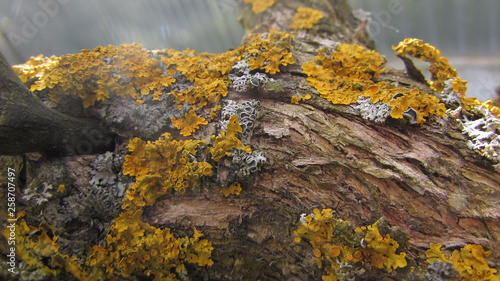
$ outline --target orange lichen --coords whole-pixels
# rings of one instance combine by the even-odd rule
[[[303,239],[307,240],[313,248],[314,259],[319,268],[323,268],[327,274],[322,277],[323,281],[351,279],[356,272],[362,271],[363,263],[367,263],[377,268],[391,272],[395,269],[407,266],[405,253],[396,254],[399,244],[388,234],[384,236],[380,233],[377,222],[369,226],[364,226],[354,229],[349,222],[334,218],[331,208],[322,210],[314,209],[312,214],[307,215],[303,214],[299,225],[294,232],[295,238],[295,242],[299,242]],[[346,272],[345,268],[350,268]],[[343,265],[344,269],[340,266]]]
[[[41,271],[41,275],[46,277],[51,275],[55,276],[66,270],[81,280],[86,276],[86,272],[82,271],[80,264],[76,261],[76,257],[70,257],[59,252],[60,246],[57,242],[59,238],[51,231],[49,226],[42,224],[38,227],[30,226],[23,220],[16,226],[16,253],[26,264]],[[10,233],[10,230],[6,228],[3,233],[7,238]],[[39,278],[42,276],[36,276]]]
[[[416,122],[421,123],[425,122],[425,117],[430,115],[434,115],[443,117],[445,116],[446,108],[444,104],[439,102],[439,99],[436,97],[422,92],[416,89],[408,91],[405,94],[390,101],[389,104],[392,109],[390,114],[392,118],[403,118],[403,113],[409,109],[412,108],[418,112]]]
[[[293,96],[291,98],[291,102],[295,104],[299,104],[302,101],[311,99],[313,97],[309,94],[305,94],[307,95],[303,95]]]
[[[52,100],[58,102],[65,97],[70,95],[81,99],[84,107],[92,106],[98,101],[109,99],[111,95],[132,98],[140,103],[142,96],[152,94],[154,99],[158,99],[162,92],[162,88],[170,85],[176,80],[169,76],[165,75],[158,66],[158,61],[149,54],[139,43],[116,46],[98,47],[91,50],[84,50],[80,53],[61,56],[57,62],[44,70],[38,81],[31,86],[31,90],[42,90],[46,88],[50,89],[49,96]]]
[[[357,228],[356,232],[362,232],[366,231],[364,238],[366,245],[362,250],[365,260],[369,261],[371,265],[380,269],[385,268],[386,272],[391,272],[395,269],[402,268],[407,266],[406,253],[401,253],[397,254],[396,252],[399,246],[398,242],[391,238],[391,237],[388,233],[385,237],[381,235],[378,226],[377,222],[369,226]]]
[[[392,46],[398,56],[405,56],[409,55],[428,62],[430,63],[429,70],[432,74],[431,81],[427,81],[433,90],[441,92],[445,87],[445,81],[449,79],[453,79],[452,84],[453,90],[458,93],[464,95],[467,88],[465,85],[467,82],[457,77],[456,69],[451,66],[446,58],[441,56],[441,52],[436,48],[428,43],[424,43],[423,40],[414,38],[407,38],[399,43],[397,46]]]
[[[377,77],[383,70],[382,66],[384,59],[377,52],[363,49],[360,45],[341,44],[337,48],[338,52],[333,52],[329,55],[326,55],[324,50],[320,51],[313,61],[305,62],[302,66],[304,73],[308,75],[307,82],[319,92],[320,96],[335,104],[351,104],[356,102],[358,97],[364,94],[367,89],[375,84],[371,79]],[[383,99],[388,101],[390,98],[387,93]]]
[[[225,188],[221,188],[221,193],[226,197],[227,197],[232,194],[237,195],[239,195],[242,189],[241,186],[242,185],[238,182],[233,182],[229,187]]]
[[[369,97],[372,103],[382,102],[391,105],[391,118],[403,118],[403,113],[411,107],[417,112],[416,122],[421,123],[425,122],[425,117],[430,115],[445,116],[446,107],[435,97],[415,89],[407,89],[394,86],[386,81],[374,81],[383,70],[384,58],[374,51],[363,49],[360,45],[340,44],[336,51],[327,56],[323,50],[313,61],[306,62],[301,66],[308,77],[309,84],[319,92],[320,96],[335,104],[355,104],[360,96]]]
[[[58,63],[59,58],[54,56],[49,57],[45,57],[41,54],[35,57],[32,56],[26,63],[19,65],[14,65],[13,68],[16,73],[20,78],[23,82],[27,82],[29,79],[42,77],[45,69],[51,68]]]
[[[293,58],[291,48],[292,50],[291,40],[293,39],[294,35],[284,32],[272,31],[270,33],[260,34],[252,34],[245,46],[245,52],[249,58],[248,64],[251,70],[257,69],[261,69],[270,74],[274,74],[280,71],[279,67],[282,65],[284,66],[295,63]]]
[[[297,12],[294,16],[292,20],[292,22],[289,26],[289,28],[294,29],[304,29],[302,28],[308,29],[312,28],[314,24],[316,24],[323,16],[322,12],[308,7],[299,7],[298,9],[297,7]]]
[[[245,3],[251,3],[252,5],[252,11],[257,14],[258,13],[262,12],[274,4],[278,0],[244,0]]]
[[[238,137],[238,134],[242,132],[242,129],[238,121],[238,117],[234,116],[230,116],[227,126],[227,129],[220,132],[220,136],[213,136],[214,142],[213,146],[208,149],[214,161],[219,161],[222,157],[231,155],[231,151],[237,149],[245,151],[247,153],[252,153],[250,146],[244,145]]]
[[[295,238],[295,242],[299,242],[304,238],[313,246],[314,259],[319,268],[324,268],[327,274],[322,277],[323,280],[343,280],[340,271],[340,265],[343,263],[349,263],[353,264],[362,261],[363,257],[361,253],[355,245],[355,232],[349,222],[334,218],[331,209],[314,209],[312,214],[302,217],[301,222],[294,232]]]
[[[190,135],[198,129],[199,129],[199,125],[204,125],[208,124],[208,122],[205,118],[197,116],[196,114],[196,110],[195,109],[191,109],[190,111],[185,114],[184,118],[178,118],[180,119],[172,118],[172,124],[175,128],[180,129],[180,134],[184,136],[188,136]]]
[[[200,266],[211,266],[214,262],[210,259],[213,246],[208,240],[199,238],[204,235],[195,228],[193,237],[175,238],[168,228],[164,229],[157,228],[141,220],[142,210],[132,210],[121,213],[115,220],[108,233],[105,246],[97,245],[93,246],[91,254],[85,264],[92,269],[91,280],[106,280],[114,276],[129,277],[135,273],[142,273],[148,276],[154,275],[154,280],[177,280],[177,275],[183,274],[185,267],[184,262],[196,264]]]
[[[461,278],[459,279],[464,281],[468,280],[483,281],[489,280],[490,281],[499,281],[500,277],[494,274],[498,271],[497,270],[488,266],[486,258],[491,255],[491,251],[484,251],[481,245],[468,244],[459,250],[454,250],[451,257],[447,257],[441,249],[442,245],[438,243],[430,243],[430,249],[426,251],[427,262],[431,263],[437,260],[446,263],[452,263],[455,270],[459,272]]]
[[[474,97],[466,97],[462,99],[463,103],[464,109],[469,110],[470,110],[476,106],[480,106],[483,107],[488,110],[498,118],[500,118],[500,108],[496,106],[494,106],[492,101],[491,100],[484,102]]]
[[[201,140],[190,140],[180,141],[174,140],[169,133],[165,133],[157,140],[153,142],[135,138],[130,141],[128,148],[132,154],[126,156],[123,171],[124,175],[130,175],[136,177],[136,183],[129,188],[124,199],[122,208],[126,209],[130,207],[135,208],[153,204],[158,197],[172,190],[182,193],[189,187],[194,189],[198,184],[198,179],[203,176],[210,176],[212,173],[210,164],[206,162],[195,162],[191,157],[196,155],[198,146],[205,142]]]

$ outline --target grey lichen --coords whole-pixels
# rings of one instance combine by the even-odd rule
[[[44,203],[48,202],[49,199],[53,197],[53,193],[55,192],[55,188],[50,184],[43,182],[41,186],[35,189],[28,188],[24,190],[24,196],[22,196],[22,199],[33,203],[37,205],[41,205]]]
[[[250,72],[250,68],[246,60],[240,60],[233,66],[229,77],[232,82],[231,87],[237,92],[241,93],[249,91],[250,89],[262,87],[267,83],[275,79],[270,78],[265,74],[260,72],[252,73]]]
[[[463,128],[461,132],[469,137],[468,146],[486,158],[492,161],[494,164],[493,166],[497,172],[500,172],[500,119],[499,119],[487,109],[481,106],[476,106],[473,110],[480,118],[473,120],[469,120],[465,117],[465,119],[461,121]]]
[[[391,111],[391,107],[387,104],[379,102],[373,104],[371,98],[367,97],[362,97],[362,96],[357,99],[357,104],[350,106],[359,111],[359,115],[364,119],[377,123],[384,123],[386,119],[389,115]]]
[[[437,260],[435,261],[434,261],[428,266],[427,271],[425,275],[428,281],[438,281],[455,280],[455,279],[460,277],[460,275],[458,271],[457,271],[453,268],[453,264],[450,262],[446,263],[442,261],[438,260]]]

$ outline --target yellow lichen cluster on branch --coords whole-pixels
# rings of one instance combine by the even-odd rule
[[[394,47],[393,48],[398,56],[405,56],[409,55],[428,62],[430,63],[429,70],[432,76],[431,81],[427,81],[433,90],[440,92],[445,88],[445,81],[452,79],[451,85],[454,91],[464,96],[467,89],[466,84],[467,82],[457,77],[457,71],[448,62],[447,58],[441,56],[441,52],[436,48],[428,43],[424,43],[423,40],[414,38],[407,38]]]
[[[164,74],[158,66],[158,61],[154,58],[138,43],[116,46],[98,47],[91,50],[84,50],[80,53],[61,56],[57,63],[45,69],[40,78],[35,84],[31,86],[31,90],[37,90],[50,89],[49,95],[50,99],[57,102],[67,96],[74,96],[81,99],[85,108],[94,105],[96,101],[108,100],[112,95],[124,97],[130,97],[140,104],[142,101],[141,97],[152,93],[154,99],[158,99],[162,93],[161,89],[172,84],[176,80]]]
[[[391,238],[389,234],[386,234],[385,237],[381,235],[377,222],[369,226],[363,226],[356,229],[356,232],[361,233],[366,232],[364,238],[364,243],[366,243],[366,247],[362,250],[364,258],[373,266],[380,269],[384,268],[387,272],[391,272],[395,269],[402,268],[407,266],[406,253],[396,253],[399,247],[398,242]]]
[[[296,13],[292,19],[292,23],[289,26],[289,28],[294,29],[308,29],[312,28],[314,24],[316,24],[319,20],[323,18],[323,15],[321,11],[317,10],[307,7],[298,7]]]
[[[268,7],[272,6],[278,0],[244,0],[245,3],[249,3],[252,4],[252,11],[257,14],[258,13],[265,11]]]
[[[497,270],[488,266],[486,258],[491,255],[491,251],[484,251],[483,247],[479,245],[469,244],[466,245],[460,249],[454,250],[449,258],[441,249],[442,245],[438,243],[430,243],[430,249],[426,251],[427,262],[431,263],[435,261],[440,261],[444,263],[452,263],[454,269],[457,270],[461,278],[456,280],[467,281],[500,281],[500,277],[494,274],[498,271]]]
[[[354,229],[349,222],[334,218],[331,209],[314,209],[313,213],[301,218],[301,222],[294,232],[296,242],[306,239],[312,245],[314,253],[314,258],[319,268],[324,268],[327,274],[321,278],[326,281],[344,280],[348,275],[352,274],[361,269],[361,262],[368,263],[378,268],[383,268],[389,272],[397,268],[406,266],[405,253],[395,254],[399,244],[387,234],[384,238],[380,233],[377,223],[370,226]],[[342,270],[341,265],[350,264],[351,272],[346,272]],[[362,246],[360,243],[361,239],[365,239],[366,245]],[[360,235],[366,231],[366,235]]]
[[[168,50],[147,51],[139,44],[125,44],[117,46],[98,47],[91,50],[84,50],[80,53],[48,58],[42,56],[34,57],[24,64],[14,67],[24,81],[37,78],[30,90],[39,91],[46,90],[50,99],[58,103],[67,98],[81,99],[83,107],[87,108],[115,96],[132,99],[140,106],[146,97],[158,100],[164,95],[172,95],[179,111],[184,110],[184,116],[180,118],[172,118],[172,124],[185,136],[192,135],[200,126],[208,123],[208,119],[216,117],[221,107],[220,102],[221,98],[227,95],[230,82],[229,73],[237,61],[247,59],[251,70],[258,70],[273,74],[280,72],[280,67],[294,63],[291,43],[293,35],[284,32],[273,31],[263,34],[251,34],[244,45],[220,54],[197,53],[188,49],[184,51]],[[177,81],[174,77],[184,77],[182,89],[171,87]],[[206,116],[199,116],[200,110],[207,107],[211,110]]]
[[[209,153],[211,154],[214,161],[219,161],[222,157],[231,155],[231,151],[237,149],[245,151],[247,153],[252,153],[250,146],[244,145],[238,137],[238,134],[242,132],[242,128],[238,121],[238,117],[232,115],[229,119],[227,126],[227,129],[220,132],[220,136],[213,136],[214,142],[213,146],[209,148]]]
[[[193,237],[176,238],[168,228],[160,229],[142,221],[143,209],[131,210],[121,213],[119,217],[113,220],[114,224],[110,228],[105,240],[106,246],[97,245],[93,246],[91,255],[87,259],[86,264],[90,269],[91,280],[108,280],[114,276],[119,276],[126,279],[136,272],[148,276],[154,275],[154,280],[178,280],[177,276],[186,275],[186,262],[196,264],[200,266],[211,266],[214,262],[210,259],[213,248],[212,243],[205,239],[199,239],[204,235],[195,228]]]
[[[232,194],[239,195],[242,190],[241,184],[238,182],[233,182],[229,187],[225,188],[221,188],[220,192],[226,197],[227,197]]]
[[[123,166],[123,174],[136,177],[136,183],[129,188],[123,202],[123,209],[140,207],[153,204],[159,196],[174,190],[180,193],[184,193],[189,188],[195,188],[198,184],[199,178],[212,175],[212,166],[206,162],[197,162],[192,159],[197,154],[197,147],[201,144],[206,142],[199,140],[184,140],[182,141],[174,140],[171,134],[165,133],[157,141],[145,141],[139,138],[135,138],[130,141],[127,147],[131,153],[125,157],[125,162]]]
[[[244,54],[250,57],[249,58],[248,64],[251,70],[260,69],[270,74],[275,74],[280,71],[279,67],[282,65],[284,66],[295,63],[292,52],[292,46],[291,42],[295,35],[283,32],[273,31],[272,32],[263,34],[253,34],[249,39],[245,45]]]
[[[13,68],[16,73],[20,78],[23,82],[27,82],[29,79],[36,78],[40,79],[43,75],[45,69],[49,69],[53,67],[58,63],[59,59],[58,57],[54,56],[49,57],[45,57],[41,54],[34,57],[32,56],[26,63],[19,65],[14,65]]]
[[[374,81],[384,70],[383,65],[384,59],[381,55],[374,51],[363,49],[360,45],[340,44],[336,51],[326,55],[324,50],[312,61],[302,64],[303,72],[308,75],[308,83],[318,91],[320,96],[335,104],[351,104],[356,103],[359,97],[370,97],[372,103],[382,102],[391,106],[391,118],[403,118],[403,113],[412,107],[417,113],[416,122],[421,123],[425,122],[425,117],[430,115],[445,116],[446,106],[439,102],[438,98],[415,89],[408,89],[397,87],[386,81]]]

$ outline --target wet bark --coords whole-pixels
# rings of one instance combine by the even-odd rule
[[[33,95],[14,72],[1,53],[0,56],[0,155],[17,155],[29,152],[40,152],[48,155],[57,156],[99,153],[114,149],[114,137],[106,127],[95,120],[70,117],[48,108],[39,99]]]

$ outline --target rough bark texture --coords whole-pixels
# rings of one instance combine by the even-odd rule
[[[332,27],[297,34],[295,53],[297,64],[282,68],[280,73],[273,76],[283,87],[270,89],[265,87],[245,94],[230,91],[227,100],[260,100],[258,116],[250,143],[253,149],[263,151],[267,161],[259,172],[245,178],[240,196],[223,197],[217,188],[231,182],[232,168],[229,159],[214,164],[215,175],[202,180],[201,189],[189,190],[184,194],[169,193],[159,198],[154,205],[145,208],[142,219],[157,227],[168,227],[178,236],[192,234],[193,227],[201,230],[214,246],[212,267],[188,267],[188,280],[319,280],[324,273],[315,263],[311,246],[304,242],[295,244],[293,232],[299,223],[300,215],[316,208],[333,208],[336,216],[357,226],[370,224],[384,217],[390,225],[397,226],[407,234],[409,241],[404,247],[408,258],[417,262],[425,260],[424,253],[431,243],[441,243],[451,249],[470,243],[479,244],[492,251],[491,262],[500,263],[500,176],[485,159],[467,147],[466,140],[454,118],[432,119],[422,125],[412,125],[403,120],[390,119],[384,124],[371,123],[354,114],[354,110],[348,106],[334,105],[317,96],[300,104],[290,104],[290,97],[297,93],[306,94],[311,90],[299,65],[322,47],[331,48],[334,42],[360,43],[366,46],[372,46],[363,30],[357,30],[359,24],[351,14],[345,1],[279,1],[265,13],[254,14],[248,5],[243,5],[242,22],[247,29],[257,31],[279,28],[286,30],[292,8],[313,3],[330,16],[322,24]],[[77,190],[84,190],[93,176],[86,171],[99,156],[75,156],[47,160],[31,158],[10,157],[7,165],[23,171],[20,183],[24,186],[36,186],[49,181],[66,184]],[[71,243],[87,243],[96,239],[95,226],[76,220],[71,226],[68,236]],[[355,280],[400,280],[407,271],[388,274],[372,266]],[[395,79],[419,88],[427,87],[410,79],[399,71],[389,71],[378,79]],[[195,134],[196,138],[209,140],[216,131],[215,124],[210,124]],[[123,157],[126,153],[126,139],[116,147],[114,153]],[[41,176],[42,172],[54,175],[48,178]],[[140,280],[150,280],[143,275]]]
[[[55,156],[100,153],[113,149],[114,143],[114,137],[104,125],[95,120],[74,118],[49,109],[37,98],[31,93],[14,72],[0,52],[0,154],[9,155],[16,155],[29,152],[40,152]]]

